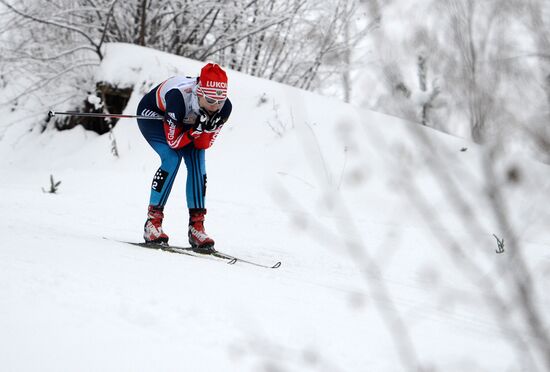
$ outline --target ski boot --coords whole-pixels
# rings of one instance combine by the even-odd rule
[[[189,228],[188,232],[189,242],[193,250],[198,252],[207,254],[215,252],[214,246],[215,242],[206,233],[204,229],[204,222],[206,213],[206,209],[189,209],[190,216],[189,223]]]
[[[146,243],[152,243],[156,244],[167,245],[169,238],[162,230],[163,214],[163,207],[149,205],[147,217],[144,227],[144,238]]]

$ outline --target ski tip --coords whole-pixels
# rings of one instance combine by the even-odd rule
[[[234,259],[229,260],[227,263],[231,265],[235,264],[237,262],[237,258],[232,258]]]
[[[280,261],[276,263],[270,268],[279,268],[281,266],[281,262]]]

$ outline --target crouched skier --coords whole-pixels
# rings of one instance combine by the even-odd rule
[[[162,116],[164,121],[154,120],[138,119],[138,126],[145,139],[161,158],[161,164],[153,178],[147,217],[144,228],[144,238],[146,242],[157,243],[167,243],[169,238],[162,228],[164,206],[167,202],[175,178],[183,157],[187,169],[186,198],[189,214],[188,232],[189,242],[194,249],[206,251],[213,249],[215,241],[205,233],[204,222],[206,213],[205,202],[206,183],[205,152],[213,143],[232,111],[232,105],[227,96],[227,77],[225,71],[217,64],[208,63],[201,70],[200,76],[194,78],[179,76],[171,77],[157,86],[144,96],[138,106],[137,114],[145,116]]]

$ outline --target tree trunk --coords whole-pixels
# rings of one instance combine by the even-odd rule
[[[141,0],[139,13],[140,11],[140,23],[139,32],[138,45],[145,46],[146,44],[145,40],[146,38],[146,29],[147,21],[146,17],[147,13],[147,0]]]

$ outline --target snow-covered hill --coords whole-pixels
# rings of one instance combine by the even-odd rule
[[[0,150],[0,205],[3,216],[0,231],[0,369],[7,371],[398,371],[421,365],[434,371],[510,371],[544,369],[537,340],[525,322],[511,279],[523,257],[532,278],[534,306],[548,324],[550,265],[550,167],[523,158],[499,158],[493,162],[489,150],[418,125],[275,83],[228,71],[233,114],[208,156],[207,228],[221,251],[261,262],[283,261],[282,268],[269,270],[240,264],[236,265],[138,248],[114,240],[141,241],[151,178],[160,163],[132,120],[120,120],[114,131],[120,158],[111,156],[109,139],[78,128],[65,132],[31,130],[37,120],[22,120],[19,125],[10,125],[21,112],[4,112]],[[158,82],[175,74],[197,75],[202,63],[134,46],[110,44],[96,79],[135,88],[125,112],[132,115],[142,95]],[[165,228],[173,244],[186,245],[185,169],[183,165],[165,211]],[[50,175],[62,181],[57,194],[46,194]],[[507,230],[494,210],[496,204],[507,217],[512,228]],[[505,253],[497,254],[494,234],[504,240]],[[506,309],[495,306],[493,293],[506,300]],[[516,238],[520,252],[508,251]]]

